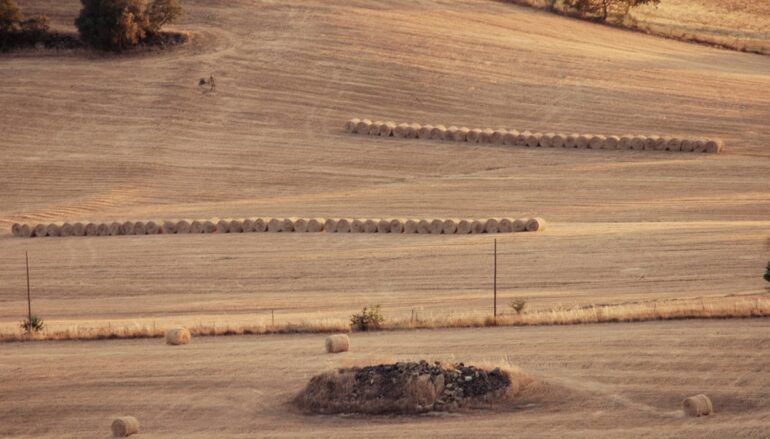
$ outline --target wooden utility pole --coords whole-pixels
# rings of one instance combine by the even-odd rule
[[[30,284],[29,267],[28,252],[26,251],[25,250],[26,268],[27,287],[28,299],[28,321],[31,325],[32,320],[31,305]]]
[[[497,309],[497,241],[495,238],[494,243],[494,258],[493,281],[493,295],[494,293],[493,311],[494,318],[496,321]]]

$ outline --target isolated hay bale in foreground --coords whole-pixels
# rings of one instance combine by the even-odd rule
[[[364,231],[364,221],[360,219],[353,219],[355,220],[351,221],[350,226],[351,233],[363,233]]]
[[[403,233],[406,234],[414,234],[418,232],[418,221],[412,219],[408,219],[404,222],[403,227]]]
[[[359,122],[362,121],[358,118],[354,118],[349,120],[345,123],[345,129],[347,132],[352,134],[355,133]]]
[[[445,126],[443,125],[438,125],[433,127],[431,131],[430,139],[437,140],[444,140],[446,136],[446,132],[447,130]]]
[[[365,135],[369,133],[369,129],[372,123],[372,121],[368,119],[361,119],[356,125],[356,133]]]
[[[471,233],[471,221],[464,219],[462,219],[457,223],[456,234],[467,234]]]
[[[380,127],[379,133],[380,137],[389,137],[393,136],[393,133],[395,129],[396,125],[394,122],[389,121],[381,124]]]
[[[422,219],[418,221],[417,226],[417,233],[420,234],[430,234],[431,232],[431,225],[429,221],[425,219]]]
[[[545,230],[545,221],[541,218],[530,218],[526,223],[526,232],[536,232]]]
[[[485,227],[485,222],[480,220],[474,220],[471,222],[470,229],[470,233],[475,234],[479,234],[484,233]]]
[[[80,237],[85,236],[85,226],[82,222],[77,222],[73,224],[72,229],[72,236],[76,236]],[[133,234],[133,223],[129,223],[131,228],[129,233],[124,233],[127,234]]]
[[[364,221],[363,228],[364,233],[377,233],[378,231],[378,223],[372,219],[368,219]]]
[[[308,221],[303,218],[299,218],[293,221],[293,228],[294,232],[301,233],[306,233],[308,228],[307,222]]]
[[[348,334],[335,334],[326,337],[325,341],[326,353],[338,353],[345,352],[349,351],[350,346],[350,342]]]
[[[695,417],[706,416],[713,413],[713,404],[709,397],[704,394],[700,394],[684,399],[682,402],[682,408],[686,416]]]
[[[569,134],[565,136],[565,143],[564,147],[569,148],[577,148],[577,140],[579,136],[579,134],[573,133],[574,134]]]
[[[187,234],[191,232],[191,225],[189,221],[185,220],[181,220],[176,223],[176,233],[179,234]]]
[[[722,140],[716,139],[707,139],[706,141],[705,148],[704,152],[709,153],[720,153],[724,151],[724,144]]]
[[[127,437],[133,434],[137,434],[139,431],[140,425],[138,421],[135,417],[129,416],[123,416],[114,419],[111,425],[111,431],[114,437]]]
[[[312,218],[307,221],[307,227],[306,229],[308,233],[318,233],[324,230],[324,219]]]
[[[351,231],[351,222],[347,219],[343,218],[336,221],[336,232],[339,233],[350,233]]]
[[[484,227],[484,232],[492,234],[493,233],[498,233],[499,229],[499,223],[497,219],[491,218],[486,220]]]
[[[501,233],[509,233],[513,232],[513,224],[512,220],[507,218],[504,218],[499,221],[498,226],[498,232]]]
[[[457,231],[457,224],[454,220],[450,219],[447,219],[443,221],[442,228],[442,233],[445,234],[455,234]]]
[[[467,137],[467,142],[472,143],[478,143],[481,141],[481,137],[482,133],[481,129],[475,128],[468,130]]]
[[[191,340],[191,335],[188,329],[183,327],[173,328],[167,330],[165,334],[165,338],[166,344],[171,345],[179,345],[188,344]]]
[[[108,224],[104,223],[100,223],[97,227],[97,236],[109,236],[110,227]]]
[[[396,137],[401,138],[405,138],[407,137],[407,133],[409,129],[409,124],[405,123],[402,123],[397,125],[394,129],[393,134]]]
[[[563,148],[565,147],[566,135],[558,133],[555,133],[551,135],[551,147],[558,148]]]
[[[336,227],[337,223],[336,219],[329,218],[325,220],[323,228],[324,232],[331,233],[336,233],[337,231]]]
[[[429,124],[427,124],[420,127],[417,133],[417,137],[420,139],[431,139],[434,126]]]
[[[513,231],[516,232],[522,232],[526,231],[527,219],[518,218],[513,221]]]
[[[68,223],[64,223],[61,227],[60,232],[60,236],[65,237],[73,236],[73,228],[72,224]],[[122,227],[119,223],[118,226],[120,229],[120,233],[117,234],[122,234]]]
[[[605,140],[605,149],[614,150],[619,148],[620,137],[612,135],[613,136],[607,136]]]
[[[501,128],[493,131],[490,137],[489,142],[493,144],[500,145],[504,144],[504,140],[507,133],[509,132],[505,129]]]
[[[384,219],[382,219],[377,222],[377,233],[390,233],[390,222]]]
[[[268,222],[264,220],[266,219],[260,218],[258,218],[254,220],[254,232],[266,232],[268,228]]]
[[[56,224],[52,223],[47,226],[46,233],[46,235],[50,237],[58,237],[61,235],[61,231],[60,227]]]
[[[392,219],[389,224],[390,228],[390,233],[399,234],[403,233],[404,231],[404,223],[402,220],[398,219]]]
[[[606,137],[602,135],[591,135],[589,141],[589,148],[594,149],[605,149],[606,139]]]

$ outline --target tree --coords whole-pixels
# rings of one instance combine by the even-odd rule
[[[582,16],[596,16],[605,22],[611,15],[625,17],[631,8],[647,4],[651,4],[655,5],[659,4],[660,0],[565,0],[565,6],[575,11]]]
[[[183,10],[178,0],[154,0],[150,5],[148,9],[149,21],[149,26],[148,31],[152,33],[157,33],[163,25],[175,23],[183,14]]]
[[[763,277],[767,282],[770,282],[770,260],[767,264],[766,271]]]
[[[0,33],[7,33],[12,32],[18,29],[23,18],[21,11],[17,4],[16,0],[0,0]]]
[[[131,47],[145,38],[148,25],[145,0],[81,0],[82,8],[80,14],[75,21],[81,40],[88,44],[101,49],[119,51]]]

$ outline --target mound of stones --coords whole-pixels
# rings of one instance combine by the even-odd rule
[[[340,369],[315,376],[295,399],[296,405],[307,412],[318,413],[414,414],[435,411],[450,411],[464,408],[487,407],[503,400],[518,389],[518,385],[509,373],[499,368],[488,370],[460,363],[447,365],[420,361]]]

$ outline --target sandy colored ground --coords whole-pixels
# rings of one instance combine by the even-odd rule
[[[323,336],[244,336],[194,339],[191,345],[169,348],[160,340],[16,343],[4,345],[0,372],[15,379],[0,381],[0,437],[107,438],[112,415],[132,414],[142,421],[143,438],[271,437],[472,437],[612,438],[621,437],[690,438],[765,438],[770,420],[770,366],[767,361],[770,324],[767,320],[697,321],[593,325],[573,327],[500,328],[359,334],[352,335],[353,351],[333,357],[323,353]],[[507,362],[520,365],[545,385],[531,389],[513,404],[497,412],[408,417],[305,416],[287,404],[312,375],[328,368],[375,361],[422,359],[474,362],[488,361]],[[678,410],[681,398],[703,392],[713,399],[716,415],[704,418],[684,418]]]

